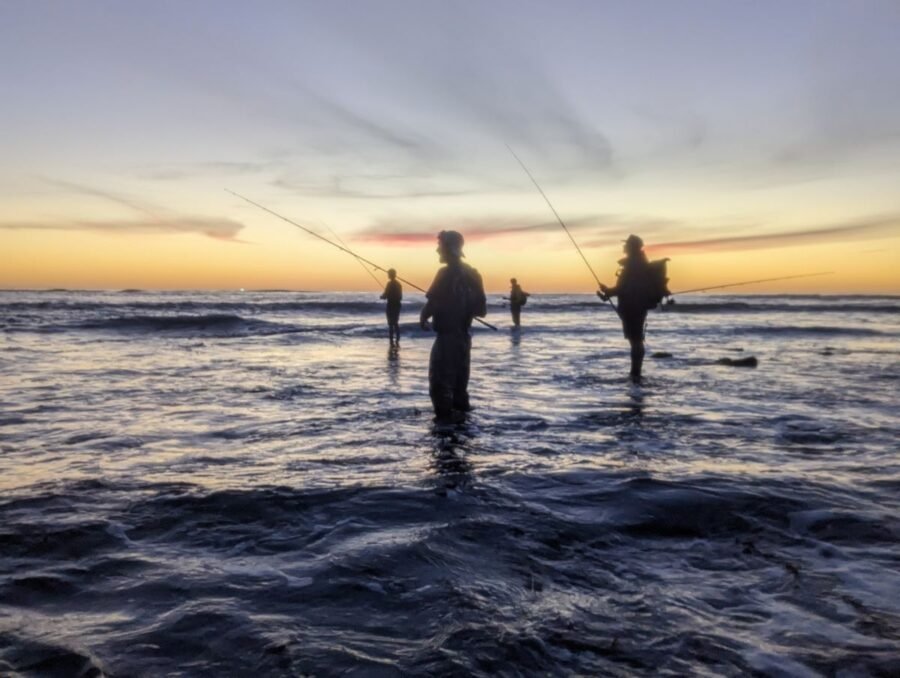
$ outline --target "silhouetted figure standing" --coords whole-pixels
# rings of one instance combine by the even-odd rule
[[[644,252],[642,238],[631,234],[624,242],[623,250],[626,256],[618,261],[620,268],[618,272],[616,285],[611,288],[601,284],[597,295],[605,300],[615,296],[619,298],[618,311],[622,324],[625,338],[629,341],[631,349],[631,364],[630,377],[634,383],[640,382],[644,352],[644,342],[645,324],[648,310],[656,306],[661,298],[667,294],[665,272],[665,261],[651,263]]]
[[[402,294],[402,287],[399,281],[396,280],[396,273],[395,269],[389,269],[388,274],[389,280],[383,293],[380,298],[387,301],[386,308],[386,314],[389,332],[389,341],[392,346],[399,346],[399,317],[401,308]]]
[[[509,297],[510,309],[514,326],[517,328],[520,327],[520,318],[521,308],[525,305],[530,294],[524,291],[517,282],[516,278],[510,279],[511,287]]]
[[[445,266],[439,269],[431,286],[426,294],[427,301],[420,314],[421,329],[429,329],[429,319],[433,317],[433,326],[436,336],[431,352],[429,368],[429,391],[435,414],[435,421],[444,424],[462,420],[463,413],[471,409],[468,392],[471,341],[470,328],[473,318],[486,316],[486,299],[480,274],[474,268],[462,262],[464,238],[457,231],[442,231],[438,236],[438,253]]]

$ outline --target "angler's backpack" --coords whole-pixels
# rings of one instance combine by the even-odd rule
[[[649,268],[647,285],[646,290],[646,305],[648,309],[654,308],[666,297],[671,295],[667,285],[668,281],[667,272],[667,266],[668,258],[649,262]]]

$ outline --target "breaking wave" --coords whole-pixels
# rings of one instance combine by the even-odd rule
[[[44,326],[43,331],[91,330],[130,333],[163,333],[218,336],[227,337],[231,336],[266,335],[308,331],[308,329],[287,324],[256,319],[247,319],[240,316],[227,314],[203,314],[199,315],[145,316],[125,316],[83,321],[64,326]]]

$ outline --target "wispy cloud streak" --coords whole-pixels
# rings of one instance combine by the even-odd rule
[[[450,229],[461,231],[468,240],[486,240],[491,238],[564,233],[556,220],[536,221],[532,218],[490,216],[490,217],[436,220],[426,222],[418,221],[414,224],[404,221],[384,219],[355,234],[353,240],[390,245],[415,245],[432,242],[439,230]],[[599,214],[566,218],[566,225],[572,231],[587,233],[592,240],[585,242],[588,246],[595,244],[608,244],[620,241],[629,230],[635,230],[636,224],[644,227],[637,229],[645,233],[657,231],[670,223],[661,220]]]
[[[184,234],[191,233],[203,235],[214,239],[235,242],[243,242],[235,238],[244,227],[242,223],[229,219],[192,217],[182,218],[132,220],[82,220],[47,222],[0,222],[0,230],[86,231],[124,235],[133,234]]]
[[[331,197],[354,200],[408,200],[438,198],[454,198],[496,192],[497,188],[493,186],[477,187],[473,185],[456,187],[448,185],[443,187],[435,180],[416,178],[412,180],[408,177],[400,175],[391,175],[345,176],[335,175],[328,179],[301,179],[284,177],[271,182],[272,186],[298,193],[305,196]]]
[[[68,192],[95,197],[117,205],[122,206],[145,215],[153,219],[158,219],[160,215],[160,210],[149,205],[142,201],[114,192],[63,180],[43,177],[42,181],[47,185],[62,189]]]
[[[139,216],[115,218],[87,219],[23,220],[0,222],[0,230],[10,231],[25,230],[58,231],[89,231],[122,235],[137,234],[198,234],[218,240],[233,242],[245,242],[236,238],[245,225],[230,218],[180,215],[159,207],[117,192],[57,179],[41,178],[45,184],[65,191],[98,198],[108,203],[127,208]]]
[[[215,161],[208,161],[146,165],[137,169],[135,175],[141,179],[155,181],[177,181],[199,177],[246,176],[263,174],[284,168],[285,161],[281,160],[259,161]]]
[[[829,242],[877,239],[895,236],[900,232],[900,215],[895,214],[822,227],[749,235],[707,238],[688,241],[679,241],[659,243],[648,246],[647,250],[657,254],[721,251],[735,251],[774,248],[784,246],[809,245]]]

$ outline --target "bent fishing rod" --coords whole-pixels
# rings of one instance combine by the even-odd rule
[[[561,226],[578,252],[599,287],[603,286],[602,285],[597,275],[569,230],[545,193],[532,174],[519,157],[507,143],[507,148],[530,179],[546,202]],[[619,316],[618,308],[609,297],[605,297],[605,299]]]
[[[771,278],[726,284],[680,291],[671,293],[670,297],[681,294],[703,292],[716,289],[720,289],[761,283],[819,276],[834,274],[834,271],[821,272]]]
[[[346,253],[352,256],[359,261],[385,273],[388,270],[363,257],[346,247],[341,245],[302,225],[246,197],[226,188],[225,191],[266,212],[292,225]],[[398,275],[397,279],[415,289],[427,295],[427,291],[414,283],[403,278]],[[477,317],[473,319],[494,331],[498,331],[497,327]]]

